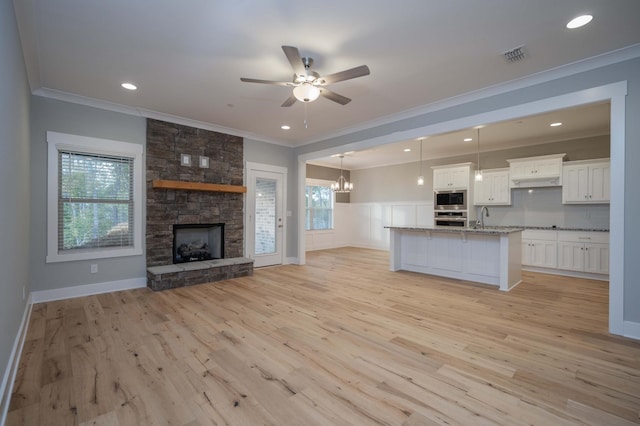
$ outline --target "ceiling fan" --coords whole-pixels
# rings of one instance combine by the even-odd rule
[[[326,85],[342,81],[369,75],[370,71],[368,67],[364,65],[321,77],[317,72],[310,69],[313,64],[313,59],[309,57],[301,57],[298,48],[290,46],[281,46],[294,71],[293,80],[290,82],[284,82],[246,78],[241,78],[241,81],[245,82],[277,85],[293,87],[293,94],[280,106],[288,107],[294,104],[297,100],[306,103],[314,101],[320,96],[345,106],[351,99],[336,93],[326,88]]]

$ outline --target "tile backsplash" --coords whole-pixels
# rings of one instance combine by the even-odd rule
[[[610,204],[571,205],[562,203],[562,187],[544,187],[543,188],[521,189],[513,189],[511,194],[512,206],[489,206],[490,217],[485,218],[485,224],[490,225],[502,226],[515,225],[519,226],[546,227],[554,226],[568,228],[609,229]]]

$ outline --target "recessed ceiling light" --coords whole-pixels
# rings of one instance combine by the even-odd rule
[[[406,148],[405,147],[404,152],[409,152],[412,150],[410,148]]]
[[[593,15],[582,15],[573,19],[569,22],[567,23],[566,27],[569,29],[573,29],[581,27],[587,24],[593,19]]]
[[[289,130],[292,128],[288,125],[282,125],[281,128],[283,130]]]
[[[129,82],[126,82],[121,84],[122,87],[128,90],[137,90],[137,86]]]
[[[561,126],[564,124],[560,122],[554,122],[556,123],[552,123],[551,122],[550,127],[556,127]]]
[[[473,140],[472,138],[466,138],[462,140],[465,142],[469,142]]]

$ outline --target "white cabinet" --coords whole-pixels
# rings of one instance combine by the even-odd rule
[[[511,194],[509,184],[509,169],[504,169],[491,169],[482,171],[483,177],[483,181],[475,181],[474,200],[475,205],[511,205]]]
[[[592,232],[560,231],[558,234],[558,269],[577,271],[600,274],[609,274],[609,244],[608,239],[610,235],[606,232]]]
[[[560,186],[562,183],[562,158],[567,154],[555,154],[551,155],[506,160],[510,166],[510,186],[515,188],[549,186]]]
[[[557,231],[531,230],[525,230],[522,234],[522,264],[532,266],[548,268],[557,268]]]
[[[580,204],[595,203],[604,204],[609,203],[610,197],[610,163],[609,159],[604,159],[600,160],[577,161],[565,163],[563,167],[563,180],[562,199],[564,204]]]
[[[472,163],[463,163],[465,164],[460,164],[445,166],[436,166],[432,167],[433,171],[433,189],[436,190],[463,189],[469,189],[470,185],[471,167]]]

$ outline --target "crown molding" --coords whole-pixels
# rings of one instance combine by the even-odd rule
[[[159,120],[192,127],[226,134],[282,146],[291,147],[291,145],[278,140],[274,140],[260,135],[214,124],[150,110],[142,108],[138,108],[74,94],[67,92],[42,87],[37,89],[32,92],[33,95],[101,109],[124,114]]]
[[[488,87],[424,105],[363,123],[356,126],[349,127],[321,138],[314,139],[297,145],[299,147],[336,138],[372,128],[381,126],[427,114],[479,100],[540,84],[633,59],[640,58],[640,43],[592,57],[551,69],[543,71],[513,80]]]

